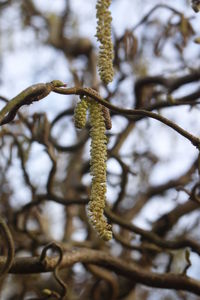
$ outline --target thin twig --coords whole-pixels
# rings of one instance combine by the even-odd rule
[[[8,273],[10,269],[13,264],[15,253],[15,248],[13,238],[11,233],[6,223],[2,217],[0,217],[0,230],[1,230],[3,235],[3,239],[5,240],[7,247],[7,257],[5,262],[0,272],[0,276],[2,276]]]
[[[126,109],[119,107],[117,107],[108,102],[102,98],[101,97],[96,91],[90,88],[73,87],[71,88],[55,88],[53,91],[57,93],[68,95],[74,94],[82,96],[83,95],[89,96],[98,102],[105,106],[111,110],[123,115],[130,116],[142,116],[149,117],[153,119],[157,120],[171,128],[184,137],[190,141],[193,145],[199,149],[200,147],[200,139],[197,137],[193,135],[168,119],[162,116],[152,112],[146,110],[138,109]]]

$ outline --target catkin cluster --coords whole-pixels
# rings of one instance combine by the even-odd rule
[[[90,152],[91,156],[90,165],[90,170],[92,177],[92,182],[90,198],[89,205],[89,212],[88,212],[91,223],[98,233],[101,238],[107,241],[112,238],[112,234],[111,225],[108,224],[104,215],[104,211],[106,199],[106,171],[107,149],[107,138],[105,133],[106,129],[105,121],[102,110],[102,106],[98,103],[87,98],[82,98],[81,102],[78,103],[75,112],[74,116],[75,122],[75,126],[82,129],[85,125],[86,119],[86,114],[87,108],[89,108],[90,118],[90,124],[91,126],[90,131],[91,143]]]
[[[111,0],[98,0],[96,6],[97,28],[96,34],[97,40],[101,43],[100,48],[98,63],[99,73],[101,78],[103,82],[107,84],[113,80],[114,73],[113,66],[113,60],[114,56],[113,45],[111,35],[111,25],[112,17],[110,12],[109,9],[110,3],[111,5]]]

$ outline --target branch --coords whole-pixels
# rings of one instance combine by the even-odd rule
[[[195,70],[191,73],[177,78],[167,78],[157,75],[159,76],[148,76],[141,78],[138,79],[135,84],[134,89],[135,94],[136,98],[136,108],[137,108],[141,107],[142,103],[142,91],[144,87],[155,85],[160,85],[166,88],[168,92],[168,94],[170,94],[179,88],[186,84],[199,81],[200,77],[200,73],[199,70]],[[169,105],[169,103],[165,101],[165,103]]]
[[[6,223],[3,219],[4,218],[0,217],[0,229],[2,233],[3,237],[3,239],[6,243],[7,249],[7,256],[2,266],[1,267],[0,276],[2,276],[6,274],[10,269],[13,264],[15,252],[14,242],[12,236],[12,235]]]
[[[81,248],[79,249],[68,251],[63,255],[62,261],[59,266],[60,269],[70,267],[76,263],[80,262],[86,264],[94,264],[100,266],[105,267],[115,272],[120,275],[124,276],[131,280],[135,282],[143,284],[147,286],[161,288],[180,290],[191,292],[195,294],[200,295],[200,282],[191,278],[182,275],[154,273],[148,270],[145,270],[137,266],[135,263],[123,261],[124,260],[112,256],[102,251]],[[10,270],[10,273],[17,274],[29,274],[54,271],[58,261],[58,256],[54,257],[45,257],[44,261],[41,261],[40,257],[23,257],[15,258],[14,263]],[[0,256],[0,266],[5,263],[5,258]]]
[[[60,81],[56,80],[53,81],[49,83],[41,83],[30,86],[8,102],[6,106],[0,111],[0,125],[2,125],[7,123],[13,120],[19,108],[24,105],[28,105],[35,101],[39,101],[41,99],[45,97],[56,87],[66,86],[65,84]]]
[[[152,118],[157,120],[161,122],[174,130],[187,139],[195,146],[199,149],[200,145],[200,139],[197,137],[191,134],[176,124],[164,117],[155,113],[146,110],[138,109],[124,109],[113,105],[108,102],[101,97],[98,92],[90,88],[73,87],[65,89],[60,87],[67,86],[61,82],[57,80],[53,81],[45,84],[43,83],[34,85],[28,88],[12,99],[0,112],[0,125],[5,124],[13,120],[19,108],[23,105],[31,104],[33,101],[37,101],[45,97],[52,91],[57,93],[69,95],[71,94],[82,95],[86,95],[92,98],[100,103],[106,107],[114,111],[123,115],[130,116],[143,116]]]
[[[142,236],[145,239],[153,243],[159,247],[166,249],[179,249],[187,247],[190,247],[192,250],[200,255],[200,246],[197,242],[193,240],[188,238],[184,239],[170,240],[163,240],[165,239],[159,237],[158,235],[151,231],[145,230],[129,222],[128,222],[121,217],[112,212],[110,209],[106,208],[105,213],[109,220],[116,224],[120,225],[124,228]]]
[[[146,110],[138,109],[126,109],[114,106],[102,98],[101,97],[98,92],[90,88],[73,87],[71,88],[55,88],[53,91],[60,94],[70,95],[73,94],[80,95],[80,96],[84,95],[88,96],[110,109],[120,114],[128,116],[142,116],[149,117],[153,119],[157,120],[164,124],[173,129],[178,133],[190,141],[193,145],[199,149],[200,147],[200,139],[197,137],[191,134],[179,126],[168,119],[162,116],[152,112]]]
[[[180,15],[178,16],[182,16],[182,13],[174,8],[168,5],[164,4],[159,4],[157,5],[156,5],[141,19],[138,24],[135,25],[132,29],[132,31],[134,31],[141,25],[147,21],[151,14],[155,11],[160,8],[164,8],[170,10],[175,14]]]
[[[87,270],[96,277],[100,279],[101,280],[103,280],[108,283],[111,289],[111,293],[110,300],[114,300],[118,299],[119,293],[119,287],[117,279],[111,272],[104,268],[90,264],[89,264],[87,265],[86,266]]]
[[[153,226],[152,231],[160,236],[164,236],[179,220],[181,217],[194,211],[195,210],[199,209],[199,203],[190,200],[186,202],[181,204],[180,204],[177,206],[171,211],[162,215],[159,219],[154,222]]]
[[[49,202],[52,201],[66,206],[79,204],[80,205],[85,205],[88,203],[89,199],[85,198],[65,198],[52,194],[46,193],[48,194],[42,194],[34,195],[34,201],[32,201],[24,205],[18,213],[17,211],[17,214],[21,213],[41,204],[42,202],[47,201]]]

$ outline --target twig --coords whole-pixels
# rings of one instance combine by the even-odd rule
[[[128,222],[121,217],[112,212],[111,211],[110,209],[106,208],[105,213],[108,219],[114,223],[119,225],[126,229],[131,231],[142,236],[145,239],[153,243],[159,247],[166,249],[179,249],[187,247],[189,247],[195,252],[199,254],[200,254],[200,244],[199,244],[195,241],[187,238],[187,239],[167,240],[163,240],[165,239],[161,238],[156,234],[154,232],[145,230],[129,222]]]
[[[200,147],[200,139],[197,137],[191,134],[179,126],[168,119],[162,116],[152,112],[146,110],[138,109],[126,109],[119,107],[117,107],[108,102],[102,98],[101,97],[96,91],[90,88],[73,87],[71,88],[55,88],[53,91],[57,93],[68,95],[75,94],[80,96],[84,95],[88,96],[92,98],[103,105],[112,110],[123,115],[132,116],[143,116],[152,118],[157,120],[164,124],[173,129],[178,133],[190,141],[193,145],[199,149]]]
[[[4,263],[0,272],[0,276],[2,276],[9,272],[10,269],[13,264],[15,253],[15,248],[13,238],[11,233],[6,223],[2,217],[0,215],[0,230],[1,230],[4,237],[5,243],[6,241],[7,249],[7,257],[5,263]]]
[[[155,11],[160,8],[164,8],[170,10],[174,13],[180,16],[183,14],[174,8],[168,5],[164,4],[157,4],[159,5],[155,5],[141,20],[132,28],[132,31],[134,31],[141,25],[147,21],[151,14]]]
[[[35,101],[39,101],[41,99],[45,97],[56,87],[66,86],[65,84],[60,81],[56,80],[53,81],[49,83],[42,83],[36,84],[31,86],[26,89],[9,101],[5,107],[0,111],[0,125],[6,124],[7,123],[13,120],[19,108],[24,105],[28,105]]]
[[[61,287],[62,289],[62,294],[60,298],[58,299],[64,299],[64,298],[66,295],[67,291],[67,287],[63,280],[62,280],[58,274],[58,271],[63,259],[63,250],[59,244],[58,243],[52,242],[44,247],[41,254],[40,258],[40,262],[46,266],[47,252],[49,250],[55,251],[58,252],[59,256],[56,264],[55,264],[53,273],[56,280]]]

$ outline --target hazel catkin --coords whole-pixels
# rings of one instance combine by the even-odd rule
[[[111,14],[109,10],[109,7],[111,3],[111,0],[98,0],[96,6],[97,27],[96,34],[97,40],[101,43],[100,48],[98,62],[98,67],[100,76],[102,80],[105,84],[107,84],[113,80],[114,73],[113,66],[113,60],[114,56],[113,45],[111,35],[111,26],[112,18]]]
[[[104,215],[104,211],[106,200],[106,170],[107,150],[107,146],[106,127],[111,125],[107,121],[106,123],[105,114],[109,112],[103,110],[102,105],[93,100],[88,97],[81,97],[81,101],[77,105],[74,112],[74,116],[75,126],[80,129],[84,127],[86,123],[86,119],[87,109],[89,109],[90,133],[91,140],[90,151],[90,171],[92,178],[90,197],[88,208],[88,213],[90,222],[101,238],[108,242],[112,237],[112,230],[111,225],[107,223],[106,217]]]
[[[77,104],[74,111],[74,119],[75,127],[79,129],[81,129],[85,127],[86,123],[86,117],[88,106],[88,102],[87,98],[83,97],[81,97],[81,101],[77,103]]]
[[[90,170],[92,177],[92,184],[89,205],[89,212],[90,220],[93,226],[96,230],[101,238],[107,241],[112,238],[112,234],[111,225],[107,223],[107,221],[104,215],[104,211],[106,199],[106,171],[107,149],[107,138],[105,134],[106,128],[101,105],[95,101],[91,101],[89,105],[90,117],[90,123],[91,127],[90,131],[91,141],[91,146],[90,150],[91,158],[90,164],[91,166]]]

